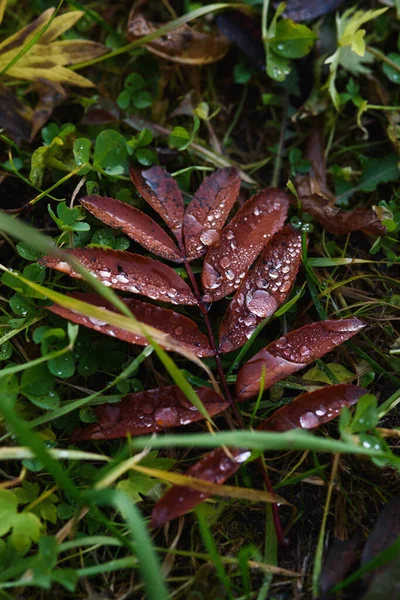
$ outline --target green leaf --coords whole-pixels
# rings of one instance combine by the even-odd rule
[[[16,497],[11,491],[7,490],[0,490],[0,536],[2,536],[9,532],[11,528],[13,519],[17,513],[17,508],[18,502]]]
[[[274,80],[280,82],[284,81],[291,71],[291,67],[289,59],[277,55],[270,49],[268,53],[267,68],[267,74]]]
[[[366,192],[371,192],[375,190],[379,184],[395,181],[399,178],[400,172],[398,164],[398,156],[393,153],[382,158],[371,158],[367,161],[358,185],[356,189]]]
[[[301,58],[307,55],[310,51],[316,38],[315,34],[306,26],[302,24],[296,23],[289,19],[282,19],[277,23],[274,37],[269,40],[270,47],[276,55],[289,59]]]
[[[375,428],[379,421],[379,413],[377,405],[377,398],[367,393],[358,400],[354,417],[351,426],[351,433],[359,433],[369,431]]]
[[[136,151],[135,155],[139,163],[144,166],[151,166],[155,161],[155,156],[153,152],[151,150],[147,149],[138,148]]]
[[[36,405],[42,408],[53,409],[59,405],[60,400],[58,395],[53,389],[54,381],[54,377],[49,371],[45,364],[41,364],[29,368],[24,371],[21,378],[20,385],[21,393]]]
[[[253,72],[250,66],[246,63],[239,63],[234,66],[234,79],[235,83],[240,84],[245,84],[249,82],[252,76]]]
[[[30,547],[33,542],[37,542],[40,538],[42,525],[38,517],[32,513],[28,512],[24,513],[19,513],[13,517],[11,540],[14,547],[20,552],[24,553],[29,550]]]
[[[115,237],[113,232],[108,228],[101,228],[96,231],[92,237],[91,244],[95,244],[102,247],[106,248],[110,248],[114,249],[115,243]]]
[[[143,90],[134,95],[132,101],[133,99],[133,104],[135,108],[139,109],[143,109],[148,107],[152,105],[153,100],[149,92],[145,90]]]
[[[18,242],[16,246],[19,255],[26,260],[32,261],[36,261],[41,255],[41,253],[36,250],[31,246],[23,242]]]
[[[10,406],[14,406],[16,402],[18,396],[19,388],[17,376],[15,374],[11,374],[0,376],[0,395],[2,403],[6,403]]]
[[[136,92],[142,90],[145,86],[145,81],[143,77],[137,73],[131,73],[125,80],[124,84],[124,88],[129,91],[131,95]]]
[[[51,374],[62,379],[65,379],[73,376],[75,369],[75,362],[74,355],[71,351],[64,354],[48,361],[48,368]]]
[[[75,160],[77,166],[80,166],[86,163],[89,163],[90,158],[91,142],[88,138],[79,138],[74,141],[73,148],[73,152]],[[79,171],[79,174],[83,175],[89,173],[91,169],[91,166],[86,166]]]
[[[124,90],[118,95],[117,99],[117,103],[119,107],[123,110],[125,110],[129,108],[131,101],[131,94],[128,90]]]
[[[11,357],[13,349],[12,350],[12,345],[10,341],[5,341],[0,346],[0,361],[8,360]],[[0,388],[1,390],[1,386],[0,384]]]
[[[17,293],[11,297],[9,302],[10,306],[14,313],[22,317],[27,317],[33,313],[34,308],[32,304],[27,300],[21,294]]]
[[[389,80],[394,83],[400,84],[400,71],[396,70],[391,66],[385,63],[384,63],[382,68],[384,73]],[[400,67],[400,53],[389,53],[386,57]]]
[[[118,132],[112,129],[103,131],[97,136],[93,158],[95,167],[98,166],[108,174],[111,175],[120,175],[127,172],[128,165],[127,161],[128,155],[125,138]]]
[[[190,135],[188,131],[184,127],[180,126],[176,126],[169,135],[168,142],[170,148],[176,148],[179,150],[185,150],[190,142]]]

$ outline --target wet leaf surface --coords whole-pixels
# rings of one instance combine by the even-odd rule
[[[128,435],[136,436],[164,430],[171,427],[183,426],[196,421],[204,419],[203,415],[191,404],[177,386],[169,386],[127,395],[117,404],[105,404],[94,409],[98,422],[93,424],[86,428],[76,430],[73,437],[74,441],[109,439],[124,437]],[[228,403],[212,389],[204,387],[195,390],[210,416],[220,413],[228,407]]]
[[[91,195],[80,199],[81,204],[90,212],[108,226],[121,230],[127,235],[148,250],[166,259],[179,262],[183,259],[176,245],[164,230],[152,219],[138,209],[118,200],[111,198],[95,195]]]
[[[144,171],[141,171],[135,167],[131,167],[130,172],[130,176],[138,191],[151,207],[155,210],[171,229],[176,237],[180,240],[184,213],[184,207],[182,194],[175,180],[162,167],[156,166]]]
[[[68,254],[76,259],[94,276],[107,286],[124,291],[144,295],[153,299],[174,304],[197,304],[196,299],[187,284],[176,274],[174,270],[160,262],[147,257],[122,251],[84,248],[80,249],[67,250]],[[80,275],[74,271],[68,263],[52,257],[48,256],[41,259],[41,263],[48,267],[56,269],[73,277],[81,279]]]
[[[200,357],[210,356],[214,354],[205,335],[199,329],[194,321],[169,309],[162,308],[133,298],[127,298],[123,301],[138,321],[158,329],[168,334]],[[97,319],[85,316],[66,308],[54,304],[46,308],[52,312],[75,323],[130,343],[140,345],[147,345],[148,341],[144,337],[138,336],[120,328],[115,327]],[[117,312],[115,308],[100,296],[93,293],[74,293],[69,296],[99,307],[105,308],[113,312]]]
[[[214,483],[222,484],[239,469],[240,465],[250,456],[250,452],[242,449],[229,449],[229,453],[223,448],[218,448],[206,454],[185,473],[186,476],[193,477]],[[152,527],[157,527],[187,512],[192,509],[208,497],[206,493],[200,492],[186,487],[174,486],[157,502],[152,513],[151,523]]]
[[[185,213],[184,219],[183,232],[187,256],[191,259],[198,258],[212,245],[219,241],[219,233],[227,218],[231,209],[235,202],[240,189],[240,176],[235,168],[224,168],[218,170],[204,180],[196,192]]]
[[[359,558],[359,552],[362,540],[359,530],[347,540],[335,539],[329,549],[321,571],[319,582],[319,587],[322,597],[325,598],[332,587],[343,580],[345,576]]]
[[[211,63],[223,59],[229,48],[229,42],[225,37],[217,33],[209,33],[198,31],[186,24],[177,27],[166,35],[158,38],[146,44],[146,48],[152,53],[160,57],[171,61],[188,65],[202,65]],[[150,22],[142,14],[136,14],[129,20],[128,29],[128,39],[131,41],[137,40],[156,31],[162,24]]]
[[[243,400],[259,394],[261,378],[264,370],[264,389],[268,388],[279,381],[300,370],[310,363],[324,355],[356,334],[366,325],[356,318],[337,320],[327,320],[311,324],[291,332],[279,339],[260,351],[242,367],[239,372],[236,384],[237,398]]]
[[[294,428],[313,429],[337,417],[345,406],[348,408],[355,404],[361,396],[367,393],[367,390],[354,385],[344,384],[339,384],[325,387],[312,392],[302,394],[293,401],[274,412],[272,416],[267,419],[257,427],[258,430],[271,431],[287,431]]]
[[[277,309],[285,300],[289,294],[299,268],[302,252],[301,233],[288,225],[276,233],[257,259],[253,267],[242,282],[228,308],[220,327],[219,335],[221,352],[228,352],[243,345],[251,336],[257,326],[261,323],[263,319],[274,314]]]
[[[386,228],[378,218],[375,212],[371,209],[363,208],[359,208],[352,211],[345,211],[337,207],[330,204],[328,200],[315,194],[308,197],[301,197],[301,203],[304,211],[314,216],[323,227],[332,234],[346,234],[354,231],[361,230],[372,235],[378,236],[382,236],[386,234]]]
[[[248,200],[235,216],[221,232],[219,242],[210,248],[205,258],[202,274],[202,281],[205,292],[204,299],[207,303],[221,299],[238,288],[249,268],[273,234],[280,229],[284,222],[288,211],[288,198],[286,194],[276,189],[271,188],[262,191]]]

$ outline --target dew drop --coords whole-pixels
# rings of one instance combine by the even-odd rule
[[[310,350],[307,346],[303,345],[304,346],[301,346],[299,351],[301,356],[304,357],[306,357],[310,355]]]
[[[225,269],[229,267],[231,263],[231,259],[228,257],[223,257],[220,261],[220,266]]]
[[[225,271],[225,275],[228,280],[229,281],[233,281],[235,278],[235,273],[231,270],[229,269]]]
[[[302,428],[306,429],[310,429],[316,427],[320,424],[319,417],[318,419],[317,415],[312,412],[309,411],[300,417],[300,424]]]
[[[105,321],[100,320],[89,316],[88,318],[90,322],[94,325],[98,326],[102,326],[107,325],[107,322]]]
[[[274,313],[277,307],[277,302],[274,297],[267,292],[262,290],[257,290],[249,301],[245,302],[248,309],[252,314],[262,318],[264,318]]]
[[[200,239],[202,243],[206,246],[209,246],[215,244],[219,241],[219,234],[215,229],[211,229],[204,232],[200,235]]]
[[[182,326],[180,326],[175,329],[175,335],[177,336],[181,336],[183,332],[183,330]]]
[[[157,408],[154,414],[154,419],[157,425],[161,427],[172,427],[176,425],[180,422],[177,409],[174,407],[166,407],[162,408]]]

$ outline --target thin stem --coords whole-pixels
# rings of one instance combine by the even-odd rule
[[[245,429],[243,418],[234,401],[230,392],[222,366],[220,358],[220,353],[215,343],[211,325],[206,306],[202,299],[201,294],[189,262],[185,259],[184,264],[200,309],[204,319],[211,348],[215,353],[216,364],[221,384],[224,390],[225,395],[230,404],[231,408],[238,423],[241,428]],[[274,524],[278,543],[281,545],[287,545],[287,541],[284,535],[278,512],[278,508],[275,503],[272,507]],[[256,460],[257,465],[265,482],[267,488],[270,493],[274,493],[274,491],[264,463],[260,458]],[[233,425],[228,421],[230,428],[234,429]],[[181,251],[182,246],[180,242]]]
[[[271,187],[277,187],[279,183],[280,176],[282,163],[282,158],[284,146],[285,137],[288,115],[288,90],[285,86],[284,93],[283,116],[281,124],[280,134],[278,146],[277,155],[275,161],[273,175],[271,183]]]

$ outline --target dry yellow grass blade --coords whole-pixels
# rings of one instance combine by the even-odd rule
[[[133,464],[130,468],[145,475],[163,480],[176,485],[189,488],[210,495],[216,495],[226,497],[243,499],[255,502],[260,502],[277,503],[287,505],[291,505],[288,501],[276,494],[265,491],[228,485],[223,485],[209,482],[198,478],[185,476],[177,473],[164,471],[159,469],[151,468]]]
[[[40,78],[44,78],[53,82],[85,87],[93,87],[94,85],[90,80],[69,70],[65,66],[93,59],[106,53],[107,49],[101,44],[85,40],[77,40],[55,41],[57,37],[72,27],[83,15],[83,11],[71,11],[53,18],[55,9],[51,8],[41,14],[36,20],[5,40],[0,45],[0,72],[6,72],[8,76],[31,81],[35,81]],[[0,3],[0,17],[2,6]],[[0,0],[3,4],[5,0]]]
[[[0,0],[0,25],[2,22],[3,18],[7,2],[7,0]]]

